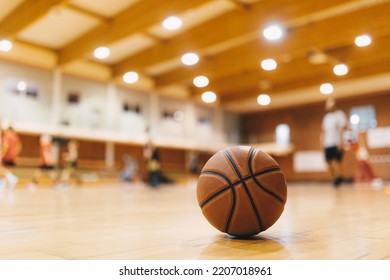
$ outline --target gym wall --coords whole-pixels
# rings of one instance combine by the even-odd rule
[[[330,176],[327,172],[297,172],[294,168],[294,154],[298,152],[307,151],[322,152],[319,138],[321,130],[322,119],[325,113],[323,102],[309,105],[282,109],[269,112],[253,113],[243,115],[241,120],[242,134],[245,142],[251,142],[251,140],[257,142],[271,142],[275,141],[275,129],[278,124],[284,123],[289,125],[290,129],[290,139],[291,143],[294,147],[293,153],[283,156],[275,156],[285,173],[288,180],[329,180]],[[345,99],[339,99],[335,96],[339,108],[343,110],[349,119],[349,114],[352,107],[370,105],[374,106],[376,113],[377,127],[390,127],[390,121],[389,117],[390,92],[381,92],[364,96]],[[375,172],[380,178],[390,180],[390,161],[386,161],[390,156],[390,147],[382,147],[384,148],[367,149],[372,159],[371,163]],[[356,163],[355,154],[351,151],[346,151],[343,163],[344,172],[348,176],[354,176],[356,169]],[[366,132],[362,134],[366,137]]]

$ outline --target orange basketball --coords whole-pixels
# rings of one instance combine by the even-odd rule
[[[287,196],[287,190],[285,178],[279,166],[274,159],[263,151],[247,146],[233,146],[220,151],[213,155],[207,162],[202,170],[197,186],[197,199],[203,213],[207,220],[216,228],[221,231],[234,236],[250,236],[255,235],[267,229],[275,223],[283,212]]]

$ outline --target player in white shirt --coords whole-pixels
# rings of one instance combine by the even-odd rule
[[[343,133],[347,127],[347,119],[345,113],[341,110],[338,109],[335,101],[333,98],[329,98],[326,102],[325,107],[326,113],[323,119],[322,124],[321,143],[325,153],[325,158],[332,176],[334,186],[338,188],[343,181],[341,163],[343,156]]]

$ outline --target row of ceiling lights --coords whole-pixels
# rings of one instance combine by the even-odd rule
[[[163,27],[168,30],[175,30],[179,29],[182,25],[182,20],[177,17],[172,16],[165,19],[162,23]],[[197,64],[200,59],[196,53],[192,52],[189,52],[181,56],[181,63],[187,66],[192,66]],[[129,71],[131,72],[126,72],[123,76],[123,81],[128,84],[132,84],[136,83],[139,79],[138,73],[134,71]],[[110,50],[106,47],[100,47],[94,50],[94,56],[98,59],[104,59],[108,58],[110,54]],[[206,87],[209,83],[209,79],[205,76],[198,76],[194,78],[193,83],[195,86],[201,88]],[[206,103],[214,103],[217,99],[217,95],[211,91],[207,91],[202,94],[202,100]]]
[[[284,29],[279,25],[273,24],[268,26],[263,30],[262,34],[268,41],[276,41],[281,39],[284,35]],[[182,25],[182,19],[172,16],[165,19],[162,23],[163,27],[168,30],[178,30]],[[181,58],[181,62],[188,67],[198,63],[200,59],[196,53],[191,52],[184,54]],[[266,71],[274,71],[277,67],[277,62],[271,58],[263,59],[260,64],[262,69]],[[94,54],[95,58],[103,60],[110,56],[110,49],[103,46],[95,49]],[[134,71],[128,71],[123,76],[123,80],[125,83],[132,84],[136,83],[139,79],[138,73]],[[355,38],[355,44],[359,47],[364,47],[371,44],[371,36],[365,34]],[[193,83],[195,86],[200,88],[205,87],[209,84],[209,79],[205,76],[198,76],[194,78]],[[340,76],[346,75],[348,72],[348,66],[344,64],[336,64],[333,69],[334,74]],[[207,91],[202,94],[202,100],[206,103],[212,103],[216,101],[217,95],[211,91]],[[271,99],[269,95],[263,93],[258,96],[257,101],[260,105],[265,106],[269,105],[271,103]],[[7,52],[11,50],[13,46],[11,41],[7,40],[0,40],[0,51]],[[320,86],[320,92],[324,94],[329,94],[333,93],[334,89],[333,85],[329,83],[325,83]]]
[[[272,40],[277,40],[282,38],[283,34],[283,29],[277,26],[273,26],[268,30],[264,30],[263,34],[267,39]],[[357,36],[354,41],[356,46],[361,47],[365,47],[370,45],[372,41],[371,37],[367,34],[362,34],[364,35]],[[260,64],[262,69],[266,71],[271,71],[277,69],[277,63],[273,58],[268,58],[263,60]],[[340,63],[333,67],[333,73],[338,76],[342,76],[346,75],[349,71],[348,65]],[[320,87],[320,92],[325,95],[334,93],[334,86],[330,83],[323,83]],[[266,106],[271,103],[271,99],[269,95],[263,93],[258,96],[257,101],[259,105]]]
[[[167,17],[162,23],[163,27],[168,30],[175,30],[181,27],[182,23],[181,19],[177,17]],[[184,65],[191,66],[197,64],[200,60],[199,56],[195,53],[190,52],[185,54],[181,58],[181,60]],[[110,56],[111,52],[109,48],[104,46],[99,46],[101,47],[96,48],[93,53],[95,58],[102,60],[106,59]],[[134,71],[129,71],[124,74],[122,78],[124,82],[128,84],[132,84],[136,83],[139,79],[139,74]],[[215,102],[217,98],[215,92],[208,91],[203,93],[202,100],[207,103],[211,103]],[[7,52],[11,51],[13,47],[12,41],[7,40],[0,40],[0,51]],[[203,76],[199,76],[194,79],[195,86],[200,87],[204,87],[208,85],[209,81],[207,77]]]
[[[285,33],[283,28],[280,25],[274,24],[266,27],[262,33],[265,38],[270,41],[276,41],[282,39]],[[181,57],[182,64],[190,66],[199,62],[199,56],[194,53],[187,53]],[[180,18],[171,17],[163,22],[164,27],[171,30],[180,28],[181,24]],[[277,69],[277,62],[271,58],[263,59],[260,64],[262,69],[266,71],[271,71]],[[370,36],[366,34],[355,37],[355,45],[359,47],[364,47],[370,45],[372,40]],[[342,76],[347,74],[349,70],[347,65],[339,63],[333,67],[333,73],[338,76]],[[195,86],[200,88],[205,87],[209,84],[209,79],[205,76],[198,76],[194,78],[193,83]],[[271,103],[271,99],[269,95],[263,93],[258,96],[257,101],[259,105],[266,106]],[[202,94],[202,100],[207,103],[213,103],[216,99],[216,93],[208,91]],[[333,85],[329,83],[325,83],[320,86],[320,92],[324,94],[329,94],[333,93],[334,89]],[[169,27],[169,22],[173,25]]]
[[[284,30],[280,26],[276,25],[270,25],[263,30],[263,35],[266,39],[270,41],[274,41],[278,40],[282,38],[284,34]],[[269,71],[276,69],[277,65],[276,61],[272,59],[266,59],[261,62],[262,69]],[[217,97],[215,93],[211,91],[207,91],[202,94],[202,100],[206,103],[212,103],[216,101]],[[208,85],[209,81],[207,77],[203,76],[197,76],[193,81],[194,85],[198,87],[204,87]],[[268,94],[260,94],[257,99],[257,102],[261,105],[265,106],[270,104],[271,100]],[[189,55],[188,53],[182,57],[182,61],[185,65],[184,60],[187,58],[184,56]],[[195,57],[195,61],[196,59],[195,54],[190,54],[190,55]]]
[[[274,41],[279,39],[283,37],[284,32],[282,28],[277,25],[271,25],[263,30],[263,36],[268,40]],[[182,25],[181,19],[177,17],[172,16],[165,19],[162,23],[163,27],[168,30],[175,30],[179,29]],[[197,64],[200,60],[199,56],[193,52],[189,52],[181,56],[181,63],[187,66],[192,66]],[[129,71],[123,75],[123,80],[125,83],[132,84],[138,81],[139,77],[138,73],[133,71]],[[98,59],[105,59],[109,57],[110,53],[109,48],[105,47],[100,47],[94,50],[94,56]],[[209,83],[209,79],[205,76],[198,76],[193,79],[193,83],[196,87],[201,88],[206,87]],[[207,91],[202,94],[202,100],[206,103],[214,103],[217,99],[217,95],[211,91]],[[273,59],[267,59],[262,62],[262,66],[264,70],[270,71],[276,69],[277,65]],[[264,105],[267,101],[260,102]]]
[[[356,46],[359,47],[364,47],[369,46],[372,42],[372,41],[371,37],[367,34],[362,34],[364,35],[357,36],[354,41]],[[342,76],[346,75],[349,71],[348,65],[344,64],[338,64],[333,67],[333,73],[338,76]],[[320,92],[325,95],[332,94],[334,91],[334,86],[330,83],[324,83],[320,85]]]

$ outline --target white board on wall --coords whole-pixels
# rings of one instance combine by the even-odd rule
[[[298,151],[294,153],[293,158],[293,167],[295,172],[325,172],[327,171],[327,167],[323,151],[311,150],[307,151]]]
[[[376,128],[370,129],[367,132],[367,142],[368,148],[386,148],[390,147],[390,127],[380,127]]]

